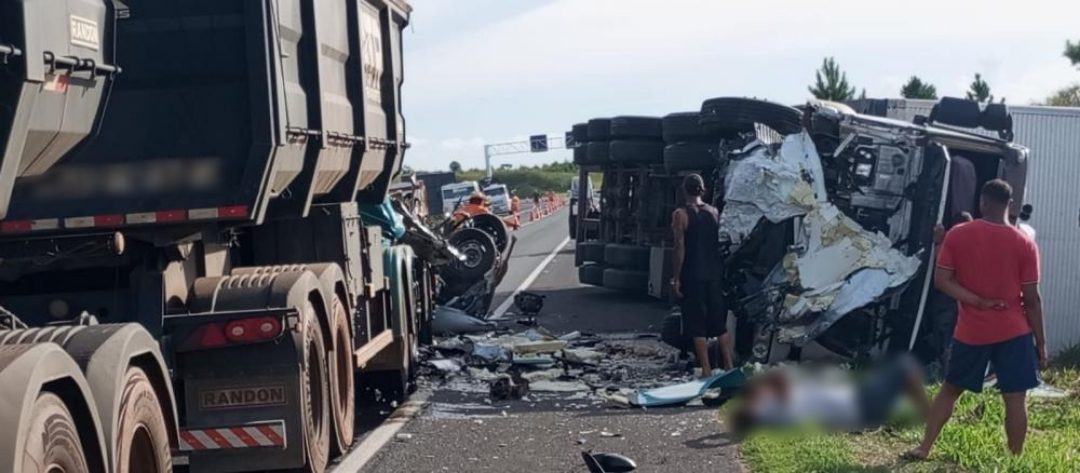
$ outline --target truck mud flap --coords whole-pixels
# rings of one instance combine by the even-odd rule
[[[184,374],[183,382],[185,417],[181,432],[181,454],[188,454],[192,471],[207,472],[236,472],[302,467],[305,461],[300,384],[300,366],[297,361],[297,348],[289,336],[278,342],[191,352],[178,355]]]

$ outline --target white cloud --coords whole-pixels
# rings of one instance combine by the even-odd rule
[[[1057,88],[1080,79],[1080,75],[1061,55],[1065,39],[1080,37],[1075,19],[1080,16],[1080,2],[1073,0],[908,0],[900,4],[851,0],[759,0],[751,3],[726,0],[553,0],[546,3],[519,2],[520,12],[501,5],[496,18],[471,20],[465,12],[487,4],[453,0],[413,0],[415,33],[404,38],[406,56],[403,95],[410,128],[433,141],[422,146],[416,143],[408,159],[418,167],[443,167],[453,158],[470,167],[483,165],[482,137],[493,140],[547,130],[561,130],[589,117],[631,113],[660,115],[672,111],[697,109],[704,98],[725,95],[757,96],[790,103],[804,102],[814,72],[824,56],[835,56],[853,84],[875,97],[897,96],[900,86],[913,74],[936,85],[940,95],[963,95],[975,72],[982,72],[996,96],[1018,105],[1041,99]],[[501,157],[495,162],[526,163],[570,158],[565,152]],[[454,27],[442,27],[425,37],[425,26],[443,23]]]
[[[645,73],[644,79],[660,75],[662,69],[673,67],[678,75],[710,74],[719,79],[741,74],[740,63],[768,56],[773,74],[792,74],[803,84],[810,71],[785,67],[791,58],[808,58],[815,63],[828,53],[842,56],[845,49],[873,50],[867,57],[848,57],[854,63],[891,62],[895,51],[915,52],[931,64],[946,61],[968,63],[979,69],[997,69],[1011,59],[998,56],[1001,52],[1031,54],[1017,49],[1001,51],[1000,45],[1029,43],[1032,39],[1053,38],[1057,55],[1065,39],[1075,31],[1075,16],[1080,13],[1080,3],[1051,0],[1007,1],[909,0],[900,8],[870,8],[862,0],[783,0],[752,2],[692,0],[614,0],[600,1],[563,0],[457,36],[412,54],[409,66],[414,79],[412,101],[449,101],[481,98],[502,92],[602,80],[635,80],[626,74]],[[898,75],[919,64],[894,63]]]
[[[485,143],[484,138],[476,137],[466,139],[457,137],[452,138],[446,139],[440,142],[440,147],[446,150],[455,151],[481,149]]]

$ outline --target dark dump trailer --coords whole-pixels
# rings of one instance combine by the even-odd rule
[[[412,8],[402,0],[71,0],[64,2],[0,0],[0,333],[0,399],[7,407],[0,412],[0,471],[28,471],[30,463],[59,465],[65,471],[160,472],[186,462],[192,472],[294,469],[317,472],[352,443],[358,390],[373,389],[384,399],[401,399],[410,389],[419,332],[432,313],[432,272],[389,226],[387,192],[407,149],[401,108],[402,34]]]

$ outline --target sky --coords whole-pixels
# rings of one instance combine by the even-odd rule
[[[1012,104],[1028,104],[1044,98],[1057,89],[1080,80],[1080,72],[1062,56],[1066,39],[1080,40],[1080,0],[907,0],[900,2],[870,0],[409,0],[414,9],[409,27],[403,32],[404,62],[403,106],[411,148],[404,163],[417,170],[444,171],[454,159],[467,168],[483,168],[483,144],[522,140],[544,133],[561,136],[571,125],[591,118],[619,115],[655,115],[699,109],[703,99],[721,96],[757,97],[790,104],[804,103],[810,96],[807,89],[824,57],[834,56],[851,83],[874,98],[898,97],[901,85],[913,74],[935,85],[940,95],[962,96],[977,71],[990,84],[993,94]],[[568,160],[571,155],[564,150],[494,157],[493,164],[529,165]]]

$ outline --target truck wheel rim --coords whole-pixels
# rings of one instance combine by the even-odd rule
[[[479,242],[472,241],[462,245],[461,250],[466,257],[466,260],[462,263],[470,269],[478,267],[483,258],[484,248]]]

